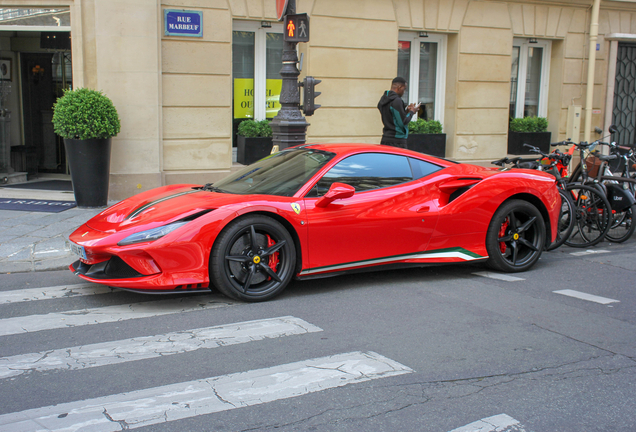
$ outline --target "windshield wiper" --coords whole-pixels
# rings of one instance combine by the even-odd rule
[[[201,190],[206,191],[208,191],[220,193],[229,193],[229,192],[213,186],[213,183],[208,183],[201,187]]]

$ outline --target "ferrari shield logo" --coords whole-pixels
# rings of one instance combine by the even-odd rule
[[[301,208],[299,204],[297,203],[291,203],[291,206],[294,211],[296,214],[300,214],[301,210]]]

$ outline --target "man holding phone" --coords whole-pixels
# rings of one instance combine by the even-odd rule
[[[393,79],[391,89],[385,92],[381,98],[377,106],[381,114],[382,121],[384,126],[381,144],[399,147],[406,148],[406,140],[408,136],[408,125],[414,113],[418,111],[420,104],[416,104],[412,103],[405,107],[405,104],[402,98],[407,86],[406,80],[400,76]]]

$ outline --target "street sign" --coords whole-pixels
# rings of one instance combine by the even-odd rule
[[[284,41],[289,42],[309,42],[309,18],[307,14],[285,15]]]
[[[190,11],[180,10],[164,9],[164,34],[167,36],[179,36],[202,37],[202,11]]]
[[[276,0],[276,6],[278,21],[282,21],[287,9],[288,3],[289,0]]]

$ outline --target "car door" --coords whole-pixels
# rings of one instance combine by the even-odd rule
[[[343,159],[327,172],[304,198],[308,224],[307,228],[310,269],[304,269],[304,274],[370,265],[389,263],[407,259],[409,254],[425,251],[438,219],[436,200],[430,188],[426,187],[426,179],[414,180],[423,176],[422,170],[432,172],[440,168],[422,161],[413,162],[406,156],[381,153],[362,153]],[[334,201],[323,207],[316,205],[334,182],[347,184],[354,187],[356,192],[351,197]]]

